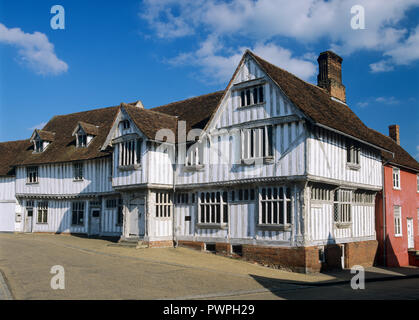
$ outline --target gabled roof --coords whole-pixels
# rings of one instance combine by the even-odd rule
[[[370,133],[375,139],[380,140],[383,145],[394,154],[394,159],[391,154],[387,152],[382,152],[383,161],[387,161],[391,164],[397,165],[411,169],[415,171],[419,172],[419,163],[406,151],[391,138],[375,130],[370,129]]]
[[[385,149],[385,144],[379,139],[370,134],[370,130],[356,115],[347,105],[336,101],[332,100],[328,92],[324,89],[304,81],[292,74],[270,63],[259,57],[250,51],[246,51],[259,65],[264,72],[273,80],[296,107],[300,108],[307,117],[313,121],[313,123],[322,125],[371,144]]]
[[[177,122],[177,118],[174,116],[148,109],[145,109],[131,105],[127,104],[122,104],[122,108],[126,111],[135,124],[139,130],[146,135],[146,137],[152,140],[156,140],[156,133],[161,129],[170,129],[176,136]]]
[[[10,176],[14,176],[13,167],[12,167],[16,160],[19,156],[22,151],[30,145],[32,145],[29,140],[20,140],[18,141],[14,141],[4,142],[0,143],[0,177]]]
[[[54,141],[55,137],[55,132],[45,131],[46,130],[35,129],[32,135],[30,140],[31,142],[38,136],[41,140],[50,142]]]
[[[104,142],[109,131],[119,110],[119,107],[109,107],[65,115],[55,116],[49,121],[41,131],[55,132],[54,139],[50,144],[46,150],[41,153],[33,153],[33,147],[30,142],[24,147],[18,158],[13,164],[18,165],[22,165],[65,162],[98,158],[110,155],[108,151],[99,151]],[[82,148],[77,148],[75,137],[72,135],[75,127],[81,122],[88,124],[90,129],[93,126],[97,127],[97,134],[90,143],[88,147]]]
[[[195,97],[152,108],[151,110],[167,114],[173,116],[177,116],[180,121],[186,121],[186,130],[187,132],[193,128],[203,129],[220,103],[225,91],[224,90]]]
[[[72,135],[75,135],[79,129],[81,127],[84,132],[84,133],[88,135],[97,136],[99,131],[99,126],[94,125],[81,121],[79,121],[76,126],[74,130]]]

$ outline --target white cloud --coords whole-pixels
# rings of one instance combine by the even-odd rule
[[[18,51],[18,57],[19,61],[33,70],[37,73],[45,75],[48,74],[56,75],[68,71],[68,65],[57,57],[54,51],[54,45],[50,43],[46,35],[40,32],[28,33],[23,32],[20,28],[8,28],[0,23],[0,43],[11,45],[17,47]]]
[[[355,104],[361,108],[367,107],[369,104],[369,102],[357,102],[359,103]]]
[[[199,32],[208,35],[216,35],[224,44],[229,38],[240,37],[249,41],[253,46],[257,43],[269,43],[277,36],[292,38],[303,44],[312,44],[322,40],[327,40],[331,49],[342,55],[347,55],[355,51],[364,50],[375,51],[383,54],[383,59],[370,65],[372,72],[390,71],[397,65],[408,64],[419,59],[419,26],[414,30],[409,30],[401,23],[410,9],[419,6],[419,0],[403,0],[395,1],[369,0],[301,0],[297,1],[281,0],[231,0],[227,2],[218,0],[145,0],[141,17],[146,20],[159,38],[172,38],[195,34]],[[365,9],[365,22],[366,28],[362,30],[352,30],[351,25],[351,8],[355,5],[362,5]]]
[[[395,105],[400,103],[401,102],[394,97],[392,96],[390,97],[378,97],[374,100],[377,102],[382,104],[391,105]]]
[[[416,145],[416,150],[417,152],[415,157],[419,162],[419,144],[417,147]]]
[[[46,122],[42,122],[32,127],[31,127],[27,129],[33,131],[36,129],[42,129],[46,124]]]
[[[394,70],[394,65],[388,60],[381,60],[381,61],[374,63],[373,63],[369,65],[371,70],[371,72],[375,73],[382,72],[386,72]]]
[[[240,48],[234,51],[230,50],[229,55],[222,55],[223,47],[218,37],[212,35],[202,42],[199,49],[195,52],[180,53],[178,56],[168,60],[169,64],[176,66],[188,64],[200,67],[203,80],[215,83],[222,83],[228,81],[232,75],[242,56],[246,48]],[[316,65],[312,62],[304,58],[293,57],[292,52],[272,43],[263,44],[258,42],[251,50],[256,54],[266,59],[272,63],[281,67],[303,79],[307,80],[316,74]]]

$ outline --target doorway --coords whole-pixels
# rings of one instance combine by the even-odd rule
[[[414,247],[414,234],[413,219],[411,218],[407,218],[407,226],[408,244],[408,249],[413,249]]]
[[[32,232],[33,218],[33,207],[27,207],[26,211],[25,224],[25,232],[31,233]]]
[[[90,230],[89,235],[99,235],[100,233],[100,216],[101,210],[98,208],[92,208],[90,211]]]

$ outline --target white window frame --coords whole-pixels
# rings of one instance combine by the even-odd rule
[[[235,189],[230,192],[231,196],[230,199],[232,203],[251,202],[253,202],[257,200],[257,190],[254,188],[238,188],[240,189]]]
[[[196,142],[189,146],[187,150],[186,156],[185,167],[199,168],[203,167],[204,163],[204,144],[201,142]]]
[[[87,139],[87,134],[86,134],[80,130],[79,131],[76,135],[76,143],[77,148],[86,148],[88,144]]]
[[[41,201],[37,203],[37,224],[47,224],[48,222],[48,202],[46,201]]]
[[[334,196],[334,210],[333,215],[334,222],[337,227],[342,227],[349,226],[352,222],[352,207],[353,191],[346,189],[336,189]]]
[[[330,202],[332,199],[332,190],[329,188],[324,187],[322,186],[314,185],[310,187],[310,199],[313,201],[325,201]]]
[[[347,162],[348,164],[358,166],[360,165],[360,154],[361,156],[360,150],[360,146],[355,142],[351,140],[347,140],[346,142]]]
[[[250,128],[246,128],[241,130],[241,159],[243,163],[253,164],[255,160],[262,159],[273,159],[273,138],[274,134],[272,125],[266,125],[260,127]]]
[[[141,161],[141,153],[142,139],[131,139],[129,140],[125,140],[119,143],[118,166],[121,167],[129,167],[131,166],[140,165]]]
[[[31,166],[26,168],[27,184],[34,184],[39,183],[39,167],[37,166]]]
[[[417,174],[417,193],[419,193],[419,174]],[[419,219],[418,220],[419,222]]]
[[[42,139],[38,138],[34,140],[34,152],[37,153],[42,153],[44,150],[44,143]]]
[[[396,205],[393,207],[394,223],[394,236],[397,237],[401,237],[403,236],[402,225],[402,210],[401,206]]]
[[[118,200],[117,198],[114,198],[110,199],[106,199],[105,203],[106,209],[112,209],[117,208]]]
[[[85,220],[85,204],[83,201],[79,201],[77,202],[72,202],[72,208],[71,225],[74,226],[84,226]],[[72,222],[74,221],[74,215],[76,215],[76,223]]]
[[[292,202],[291,188],[287,186],[268,187],[260,187],[258,191],[259,201],[259,206],[258,227],[276,226],[289,228],[292,224],[293,209]]]
[[[84,177],[84,167],[83,162],[77,162],[73,164],[73,175],[74,181],[83,181]]]
[[[122,198],[119,198],[117,204],[118,202],[117,207],[116,224],[118,226],[122,226],[123,224],[124,217],[123,212],[123,202]]]
[[[375,194],[372,192],[362,190],[358,190],[353,192],[353,198],[352,202],[355,203],[368,204],[373,205],[375,202]]]
[[[123,120],[119,123],[121,123],[121,130],[128,130],[130,127],[130,121],[126,119],[124,120]]]
[[[393,166],[392,171],[393,189],[400,190],[401,188],[401,182],[400,169]]]
[[[156,192],[155,195],[156,199],[155,204],[155,210],[156,208],[155,217],[158,218],[170,218],[172,215],[173,208],[172,193],[170,192]]]
[[[241,108],[257,105],[265,103],[265,89],[263,84],[261,85],[253,86],[241,89],[240,91],[239,98],[240,101],[239,106]],[[256,95],[255,94],[256,91]]]
[[[223,190],[211,191],[200,191],[198,194],[198,216],[197,225],[203,227],[209,227],[222,228],[227,227],[229,218],[228,201],[228,192]]]

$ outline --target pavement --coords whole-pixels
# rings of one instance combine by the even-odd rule
[[[313,290],[313,297],[319,294],[314,290],[322,290],[322,287],[343,288],[340,292],[353,291],[348,284],[353,276],[349,270],[330,273],[300,274],[266,267],[252,263],[185,248],[159,248],[137,249],[112,246],[111,241],[100,239],[90,239],[67,235],[33,234],[0,234],[0,269],[4,275],[0,277],[0,299],[183,299],[278,299],[297,298],[303,291],[307,294]],[[419,279],[419,268],[369,268],[365,270],[366,282],[376,282],[387,281],[390,290],[390,281],[400,281],[402,288],[404,283],[412,283]],[[65,290],[53,290],[50,283],[53,276],[51,268],[58,265],[63,267],[65,272]],[[414,286],[408,296],[415,296],[418,286]]]

